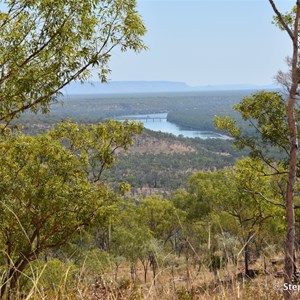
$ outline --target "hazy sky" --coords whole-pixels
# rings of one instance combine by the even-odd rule
[[[139,54],[113,52],[113,57],[110,66],[113,72],[109,77],[113,80],[161,80],[186,82],[190,85],[247,84],[268,84],[273,82],[273,78],[278,69],[286,69],[284,60],[286,56],[291,55],[291,42],[286,33],[281,31],[272,24],[273,12],[268,0],[206,1],[202,0],[194,1],[183,1],[137,0],[139,11],[148,30],[144,40],[150,50]],[[296,1],[275,1],[281,11],[285,12],[290,10]]]

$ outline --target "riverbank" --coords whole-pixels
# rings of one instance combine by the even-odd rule
[[[169,113],[155,113],[153,114],[147,114],[129,115],[118,117],[115,119],[123,121],[127,119],[142,122],[145,128],[156,132],[160,132],[172,134],[178,137],[179,136],[190,138],[210,139],[211,138],[218,139],[222,139],[226,140],[231,138],[213,130],[207,131],[209,130],[201,130],[190,127],[181,126],[174,122],[169,121]]]

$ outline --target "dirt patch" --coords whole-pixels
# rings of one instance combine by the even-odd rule
[[[125,152],[131,154],[140,153],[138,154],[147,153],[157,154],[162,153],[169,154],[178,153],[180,154],[190,152],[196,152],[196,149],[181,142],[174,139],[167,139],[157,138],[148,134],[149,133],[143,133],[143,134],[135,138],[134,144]],[[116,153],[123,153],[123,150],[120,150]]]

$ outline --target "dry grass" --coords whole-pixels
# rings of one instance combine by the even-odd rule
[[[275,278],[275,274],[270,274],[266,275],[262,274],[253,279],[238,279],[237,274],[239,270],[237,267],[229,266],[215,274],[204,268],[190,270],[188,279],[186,266],[161,268],[154,280],[149,270],[148,275],[148,281],[144,284],[143,279],[144,275],[141,266],[138,267],[136,280],[133,283],[130,279],[129,267],[124,265],[118,272],[118,277],[116,280],[113,270],[109,270],[105,273],[92,277],[87,274],[84,266],[79,270],[72,274],[72,281],[68,280],[70,273],[73,271],[69,268],[62,274],[60,283],[58,288],[54,289],[46,289],[40,282],[44,268],[39,275],[32,270],[32,279],[30,283],[31,287],[25,292],[20,291],[16,293],[14,299],[28,299],[38,300],[42,299],[57,300],[65,299],[68,300],[86,299],[95,300],[116,300],[120,299],[129,300],[147,299],[148,300],[160,299],[165,300],[189,300],[196,299],[215,300],[219,299],[230,300],[248,299],[251,300],[266,299],[275,300],[283,299],[282,292],[277,289],[283,286],[283,278]],[[295,299],[300,299],[300,293],[295,292]]]

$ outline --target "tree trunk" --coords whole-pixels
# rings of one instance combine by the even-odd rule
[[[249,277],[250,277],[249,270],[249,251],[248,240],[247,240],[244,247],[244,259],[245,275]]]
[[[290,142],[289,165],[288,178],[287,182],[286,203],[287,231],[285,245],[285,254],[284,279],[285,283],[290,284],[294,281],[295,263],[294,257],[295,253],[295,226],[294,203],[294,190],[296,179],[298,148],[298,135],[295,114],[295,105],[299,81],[298,62],[299,50],[298,39],[299,29],[300,7],[300,0],[296,0],[296,13],[294,22],[294,26],[291,31],[289,26],[285,21],[283,17],[276,7],[273,0],[268,0],[277,16],[279,21],[292,40],[293,44],[293,51],[291,71],[292,73],[292,80],[289,95],[287,114],[289,128]],[[293,299],[292,291],[286,290],[288,291],[284,291],[284,299]]]
[[[142,259],[144,260],[141,260],[143,266],[144,272],[144,283],[148,282],[147,281],[147,277],[148,265],[148,260],[146,259]]]
[[[157,263],[155,255],[152,253],[150,254],[149,255],[149,262],[152,269],[153,277],[153,283],[156,284],[156,273]]]
[[[0,299],[3,299],[4,296],[7,295],[7,299],[11,299],[11,295],[14,289],[15,288],[19,278],[26,267],[29,263],[30,262],[29,258],[28,260],[25,259],[18,264],[18,267],[15,267],[11,266],[9,270],[7,275],[3,280],[3,282],[0,291]]]
[[[137,265],[136,261],[132,261],[131,264],[130,271],[131,275],[131,279],[133,283],[136,283],[137,279],[138,279],[137,274],[137,267],[136,263]]]
[[[116,282],[118,278],[119,264],[115,264],[115,274],[114,278],[115,276],[115,280]]]
[[[298,0],[297,3],[297,10],[295,19],[293,43],[292,72],[292,83],[288,103],[288,109],[287,113],[290,135],[290,146],[289,169],[287,188],[286,199],[287,235],[286,233],[285,256],[285,268],[284,277],[285,283],[291,284],[294,280],[295,263],[294,259],[295,247],[295,226],[294,203],[294,190],[296,179],[297,166],[298,148],[298,135],[295,114],[295,105],[298,86],[299,79],[298,78],[298,32],[300,12],[300,1]],[[285,291],[284,295],[285,299],[292,299],[292,295],[291,291]]]

